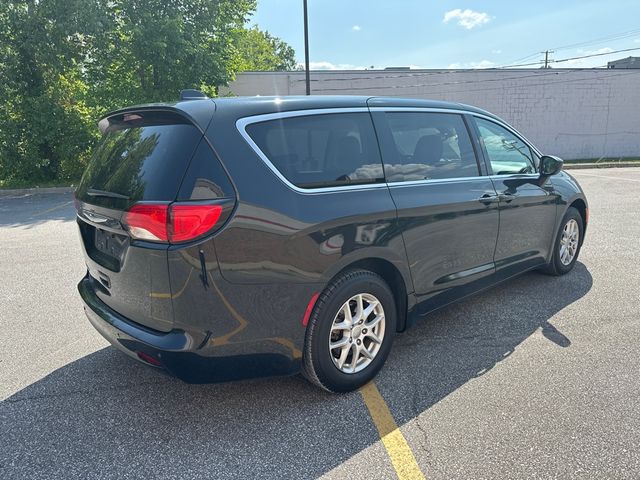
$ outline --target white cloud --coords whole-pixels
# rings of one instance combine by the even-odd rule
[[[470,29],[487,23],[492,19],[487,13],[474,11],[469,9],[462,10],[458,8],[445,13],[443,20],[444,24],[452,20],[457,20],[457,24],[467,29]]]
[[[600,56],[571,60],[555,64],[551,64],[552,67],[561,68],[590,68],[603,66],[607,64],[607,62],[615,59],[620,58],[620,54],[615,57],[604,55],[598,55]],[[597,54],[606,54],[614,51],[614,49],[609,47],[604,47],[596,50],[577,50],[577,55],[569,55],[572,56],[585,56]]]
[[[310,70],[368,70],[366,69],[384,70],[386,66],[385,65],[373,66],[367,66],[351,64],[341,63],[336,64],[331,62],[326,61],[312,62],[310,64]],[[411,64],[407,66],[412,70],[417,69],[424,69],[425,67],[419,65]],[[304,70],[304,63],[297,63],[297,70]],[[459,67],[449,67],[452,68],[461,68]]]
[[[501,54],[502,52],[502,50],[500,49],[495,49],[490,52],[493,54]]]
[[[361,29],[362,28],[358,25],[353,25],[352,28],[353,31],[360,31]]]
[[[456,63],[452,63],[448,65],[447,69],[476,69],[491,68],[495,67],[495,63],[485,59],[478,62]]]
[[[313,70],[363,70],[367,67],[362,66],[358,66],[353,64],[335,64],[327,61],[323,61],[315,62],[311,61],[310,64],[310,69]],[[304,63],[299,63],[298,66],[299,69],[304,69]]]
[[[634,40],[634,43],[640,43],[640,38],[638,38]]]
[[[495,66],[495,63],[491,61],[484,59],[486,60],[482,60],[479,62],[471,62],[471,68],[480,68],[478,69],[487,68],[491,68]]]

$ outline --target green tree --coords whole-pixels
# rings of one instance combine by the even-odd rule
[[[216,86],[225,84],[232,79],[232,67],[234,58],[233,33],[243,27],[249,15],[255,8],[255,0],[113,0],[109,5],[109,13],[116,28],[107,33],[103,47],[96,54],[100,90],[107,94],[106,103],[111,104],[109,97],[128,103],[163,101],[174,98],[181,89],[190,87],[201,88],[211,94],[215,94]]]
[[[256,29],[245,30],[244,25],[255,8],[256,0],[0,0],[0,153],[0,181],[28,181],[33,183],[57,179],[77,179],[85,167],[98,133],[94,122],[107,111],[130,104],[173,100],[183,88],[199,88],[211,95],[216,95],[217,87],[231,80],[235,72],[247,69],[281,69],[295,66],[293,50],[280,40]],[[246,51],[264,49],[263,60],[249,64],[252,55]],[[258,43],[255,49],[249,38]]]
[[[268,31],[262,31],[256,26],[249,29],[240,29],[235,32],[235,47],[237,52],[238,62],[236,66],[236,71],[285,71],[294,70],[296,66],[295,53],[292,47],[277,37],[272,36]]]
[[[30,179],[34,181],[63,177],[64,164],[85,156],[91,134],[87,127],[91,117],[85,102],[86,89],[79,69],[85,54],[85,35],[95,34],[98,24],[99,1],[89,0],[39,0],[8,1],[0,0],[0,61],[4,85],[0,93],[0,178]],[[68,137],[69,130],[76,134],[72,142]]]

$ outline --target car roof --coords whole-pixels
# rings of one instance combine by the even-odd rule
[[[186,100],[170,103],[157,103],[132,106],[108,113],[103,118],[127,112],[145,109],[166,109],[185,113],[204,129],[214,110],[236,118],[288,111],[336,108],[381,107],[409,107],[459,110],[478,113],[496,118],[496,116],[479,108],[459,103],[436,100],[371,96],[339,95],[313,95],[309,96],[269,96],[221,97]]]
[[[462,110],[494,116],[478,108],[459,103],[436,100],[371,96],[339,95],[312,95],[310,96],[263,96],[241,97],[225,97],[212,99],[220,109],[233,109],[239,112],[244,110],[243,116],[284,111],[312,109],[374,107],[413,107]]]

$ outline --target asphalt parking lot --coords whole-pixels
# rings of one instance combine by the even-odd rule
[[[410,478],[420,471],[427,478],[640,478],[640,167],[575,171],[590,201],[591,221],[579,262],[572,273],[559,279],[532,272],[483,294],[433,314],[406,333],[398,336],[387,364],[375,382],[381,404],[370,391],[339,396],[322,393],[297,376],[212,385],[188,385],[131,361],[108,345],[85,319],[75,285],[84,272],[70,194],[0,196],[0,478],[381,478]],[[384,424],[385,407],[401,430],[390,433]]]

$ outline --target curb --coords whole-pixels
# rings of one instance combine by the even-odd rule
[[[635,167],[640,167],[640,162],[603,162],[601,163],[566,163],[563,165],[563,169],[587,169],[610,168]]]
[[[38,187],[34,188],[12,189],[0,189],[0,197],[7,196],[21,195],[44,194],[69,194],[75,192],[75,187],[48,187],[40,188]]]

